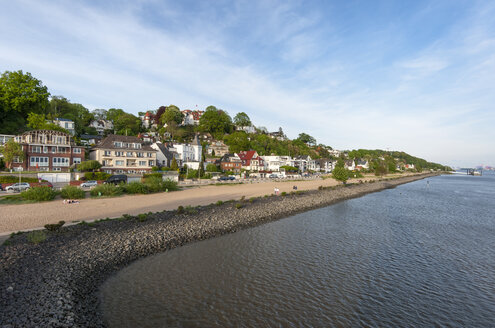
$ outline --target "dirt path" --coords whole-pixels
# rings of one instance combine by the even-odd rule
[[[79,204],[64,204],[60,201],[18,205],[0,205],[0,235],[21,230],[38,228],[50,223],[56,223],[62,220],[66,222],[101,219],[108,217],[112,218],[121,216],[125,214],[136,215],[142,213],[177,209],[179,205],[186,206],[207,205],[221,200],[225,201],[235,199],[240,199],[243,195],[247,198],[261,196],[273,193],[276,186],[282,192],[291,192],[294,184],[301,190],[313,190],[321,186],[333,186],[339,184],[333,179],[318,180],[298,181],[274,182],[214,186],[214,185],[191,188],[175,192],[153,194],[149,195],[137,195],[97,199],[82,199]],[[376,179],[373,177],[367,177],[361,180]]]

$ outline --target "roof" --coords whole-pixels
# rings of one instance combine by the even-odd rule
[[[255,150],[251,150],[249,151],[242,151],[238,153],[237,153],[239,157],[242,160],[251,160],[254,156],[256,153],[256,151]]]
[[[108,135],[100,144],[93,148],[106,149],[127,149],[136,150],[136,148],[126,147],[115,147],[113,142],[132,143],[137,143],[142,145],[140,150],[151,151],[156,152],[156,150],[152,148],[149,144],[145,144],[142,140],[137,137],[133,136],[112,135]]]
[[[85,134],[81,134],[80,138],[83,139],[101,139],[104,138],[100,135],[93,135]]]
[[[173,158],[174,157],[171,151],[162,143],[156,143],[159,149],[168,160],[171,161]]]
[[[61,121],[74,122],[72,120],[63,118],[56,118],[53,120],[57,121]]]

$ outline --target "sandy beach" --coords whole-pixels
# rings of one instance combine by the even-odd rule
[[[77,204],[64,204],[61,200],[48,202],[17,205],[0,205],[0,235],[6,235],[17,231],[42,227],[46,224],[56,223],[62,220],[68,223],[75,221],[89,221],[98,219],[119,217],[124,214],[135,215],[143,213],[177,209],[179,205],[186,206],[208,205],[219,200],[225,201],[235,199],[239,199],[244,196],[248,198],[273,194],[275,186],[282,192],[290,192],[295,184],[299,190],[314,190],[321,186],[327,187],[342,184],[331,178],[314,180],[235,184],[231,185],[213,185],[187,188],[174,192],[145,195],[129,195],[118,197],[94,199],[89,198],[83,199]],[[359,179],[364,181],[378,179],[372,175]],[[407,173],[398,175],[389,175],[384,178],[412,175]],[[354,180],[349,180],[350,184]]]

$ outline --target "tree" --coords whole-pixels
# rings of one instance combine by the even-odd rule
[[[46,114],[43,114],[29,113],[27,120],[27,126],[32,129],[39,130],[49,130],[60,131],[65,133],[69,133],[67,130],[54,123],[48,122],[47,121],[45,115]]]
[[[177,125],[181,124],[184,117],[184,115],[183,115],[178,107],[174,105],[169,105],[159,119],[162,124],[166,124],[168,125],[173,122]]]
[[[0,133],[11,134],[15,134],[24,130],[25,125],[25,121],[30,112],[39,113],[45,113],[48,106],[48,99],[50,95],[46,86],[43,85],[41,81],[35,78],[28,72],[24,74],[21,70],[13,72],[5,71],[0,78]]]
[[[224,137],[224,141],[229,147],[229,151],[235,153],[242,151],[251,149],[250,142],[248,134],[243,131],[236,131],[231,134]]]
[[[173,170],[178,170],[178,165],[176,160],[175,157],[172,160],[171,165],[170,163],[170,168]]]
[[[0,146],[0,153],[2,153],[5,161],[9,166],[9,168],[12,168],[12,164],[14,159],[17,157],[21,160],[24,160],[24,153],[21,146],[13,139],[9,139],[3,146]]]
[[[161,117],[165,111],[166,109],[166,107],[164,106],[160,106],[157,111],[155,117],[155,121],[157,122],[161,122]]]
[[[141,120],[135,116],[129,113],[123,112],[122,114],[118,115],[114,121],[113,121],[116,134],[123,135],[137,135],[141,130]]]
[[[300,133],[297,139],[309,145],[313,145],[316,144],[316,139],[313,137],[305,133]]]
[[[215,164],[211,163],[210,163],[206,165],[206,171],[209,172],[218,172],[218,168]]]
[[[244,112],[241,112],[235,115],[234,120],[235,125],[243,127],[252,125],[251,121],[248,115]]]
[[[343,167],[335,167],[333,171],[332,172],[332,177],[338,181],[340,181],[344,183],[345,184],[348,179],[348,170]]]
[[[97,161],[95,160],[87,160],[89,161],[84,161],[79,164],[78,166],[78,170],[82,172],[86,172],[91,171],[93,172],[100,169],[102,165]]]
[[[222,136],[226,133],[230,133],[232,130],[232,120],[230,116],[224,111],[220,110],[213,106],[206,107],[205,113],[201,116],[199,124],[199,130],[205,132],[211,133],[214,137],[218,138]]]
[[[81,134],[86,133],[90,134],[89,124],[95,119],[95,115],[86,108],[81,104],[76,103],[72,103],[66,98],[62,96],[53,96],[50,101],[49,112],[49,116],[52,118],[61,118],[68,119],[74,122],[75,126],[75,132],[76,136],[80,136]]]

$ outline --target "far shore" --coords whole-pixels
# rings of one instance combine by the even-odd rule
[[[0,236],[19,231],[40,228],[47,224],[54,224],[62,220],[66,222],[92,221],[99,219],[120,217],[125,214],[134,215],[143,213],[177,209],[178,206],[203,206],[219,201],[226,201],[234,199],[257,197],[273,194],[274,188],[278,188],[281,192],[291,192],[296,185],[299,190],[317,190],[320,186],[327,187],[337,186],[342,183],[331,178],[321,179],[314,180],[294,181],[274,181],[259,183],[248,183],[228,185],[210,185],[194,187],[187,187],[182,190],[173,192],[144,195],[131,195],[109,198],[88,198],[80,200],[78,204],[65,204],[60,200],[48,202],[14,205],[0,205]],[[365,181],[403,177],[418,174],[416,173],[402,173],[378,177],[371,175],[367,175],[362,178],[348,180],[348,183],[355,183],[360,180]]]

